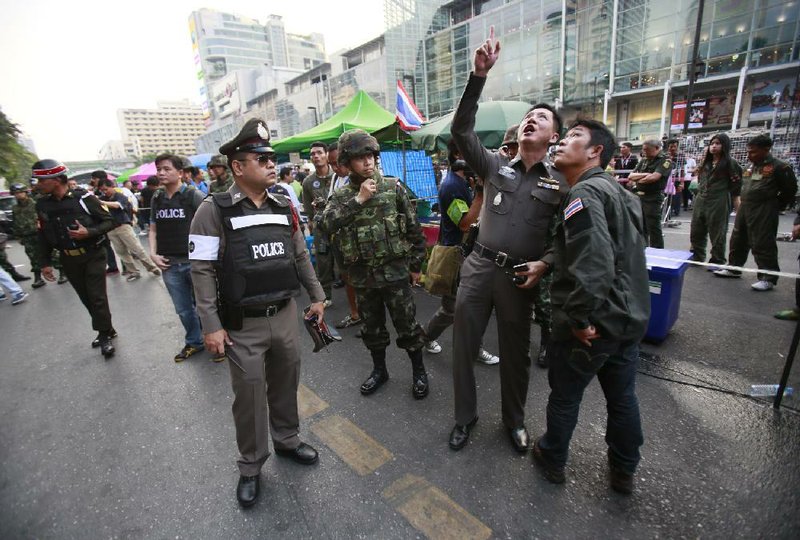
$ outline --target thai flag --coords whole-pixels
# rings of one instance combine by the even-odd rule
[[[397,79],[396,113],[396,117],[402,129],[406,131],[412,131],[420,128],[425,119],[413,101],[408,95],[401,82]]]

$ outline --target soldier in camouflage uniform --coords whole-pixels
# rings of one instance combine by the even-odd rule
[[[37,219],[37,215],[35,207],[35,201],[29,196],[27,186],[18,182],[10,187],[10,192],[16,197],[16,204],[12,209],[14,217],[14,229],[15,235],[23,247],[29,259],[32,271],[35,277],[32,288],[40,288],[46,284],[41,275]],[[63,275],[57,256],[54,260],[54,267],[59,268],[59,284],[65,283],[68,279]]]
[[[334,192],[323,213],[321,228],[337,241],[346,271],[355,289],[364,327],[362,337],[372,356],[374,369],[360,388],[362,395],[372,394],[389,379],[385,358],[390,339],[385,323],[387,308],[398,335],[397,346],[406,350],[411,360],[413,373],[412,395],[418,400],[427,396],[429,389],[422,354],[424,340],[422,328],[415,318],[416,307],[412,296],[410,280],[417,281],[426,252],[424,237],[416,219],[415,210],[402,187],[394,179],[382,177],[376,167],[376,156],[380,153],[376,139],[361,130],[351,130],[340,136],[338,161],[351,169],[350,183]]]
[[[214,155],[208,163],[208,168],[214,176],[214,181],[209,184],[208,190],[209,194],[223,192],[227,191],[233,183],[233,180],[230,176],[228,170],[228,161],[226,156],[222,155]]]

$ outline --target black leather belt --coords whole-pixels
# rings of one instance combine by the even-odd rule
[[[250,306],[241,308],[243,317],[248,318],[271,317],[275,316],[282,309],[288,304],[289,300],[284,300],[264,306]]]
[[[522,264],[528,262],[525,260],[511,257],[504,252],[496,252],[477,242],[475,242],[474,250],[479,256],[492,261],[499,267],[512,269],[516,265]]]

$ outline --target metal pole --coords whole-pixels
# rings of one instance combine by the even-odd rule
[[[693,98],[695,78],[695,71],[697,62],[699,55],[699,45],[703,16],[705,0],[699,0],[698,11],[694,40],[692,55],[689,70],[689,83],[686,102],[686,111],[682,133],[687,135],[691,109],[691,103]]]
[[[608,119],[608,114],[609,102],[611,95],[611,93],[607,88],[604,92],[603,116],[603,123],[607,125]]]
[[[617,38],[618,20],[619,0],[614,0],[613,7],[612,34],[611,33],[612,40],[611,45],[609,65],[609,82],[608,89],[609,93],[613,93],[614,89],[615,69],[616,54]]]
[[[773,107],[773,112],[771,124],[770,129],[770,137],[774,142],[775,135],[775,131],[777,122],[779,106],[774,104]]]
[[[666,81],[664,87],[662,102],[661,120],[659,134],[661,136],[668,135],[668,131],[669,130],[665,131],[666,128],[667,110],[672,81],[670,80]],[[688,109],[687,112],[688,115]]]
[[[741,68],[734,110],[731,130],[734,131],[738,128],[738,122],[742,104],[745,83],[748,69],[746,65]]]
[[[773,403],[773,407],[776,409],[780,408],[782,398],[784,393],[795,357],[800,339],[800,319],[796,326],[783,372],[781,378],[777,394]]]
[[[597,82],[598,78],[596,74],[594,77],[593,91],[592,110],[592,119],[595,119],[596,115],[597,92]]]

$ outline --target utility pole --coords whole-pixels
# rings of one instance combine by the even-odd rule
[[[705,0],[699,0],[698,11],[691,61],[689,68],[689,82],[687,94],[684,123],[682,131],[682,134],[687,134],[690,117],[692,99],[693,101],[694,86],[698,73],[699,46]]]

